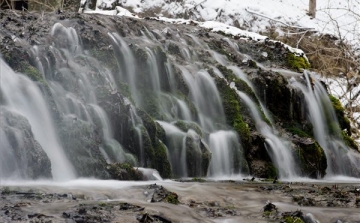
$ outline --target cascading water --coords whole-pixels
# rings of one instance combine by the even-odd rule
[[[167,146],[172,149],[168,151],[169,158],[172,164],[172,169],[175,176],[183,177],[187,177],[186,158],[186,133],[182,131],[178,128],[171,124],[164,122],[158,121],[158,122],[164,129],[166,133],[168,144],[167,142]]]
[[[341,135],[341,130],[337,127],[339,124],[327,92],[319,81],[305,70],[304,74],[306,85],[296,81],[292,83],[294,87],[301,90],[304,95],[306,100],[309,118],[313,126],[314,137],[324,150],[327,158],[328,167],[326,171],[327,173],[327,177],[331,177],[337,175],[355,176],[358,177],[360,168],[360,158],[359,154],[353,151],[347,146],[345,145]]]
[[[36,140],[38,141],[51,161],[52,175],[55,180],[63,180],[74,179],[76,175],[71,164],[68,160],[58,140],[51,115],[44,99],[37,85],[29,79],[23,75],[14,73],[4,62],[1,58],[0,60],[1,90],[4,101],[4,109],[18,114],[25,118],[30,124]],[[1,162],[1,169],[8,169],[7,166],[12,165],[17,169],[13,172],[21,171],[19,167],[25,163],[14,160],[14,154],[9,153],[9,147],[8,138],[6,138],[4,133],[2,130],[1,139],[2,144],[0,150],[6,159]],[[14,162],[14,164],[10,164],[9,162]]]
[[[210,163],[209,170],[209,175],[215,177],[226,176],[230,176],[236,173],[233,163],[234,154],[233,150],[241,150],[240,145],[238,142],[238,137],[233,131],[227,131],[221,130],[210,134],[209,139],[210,150],[212,151],[212,159]]]
[[[10,113],[31,127],[35,138],[46,151],[35,126],[42,122],[34,123],[30,115],[57,119],[54,136],[59,138],[67,155],[77,172],[78,176],[94,176],[91,172],[109,167],[106,162],[129,162],[140,167],[158,168],[161,173],[169,171],[177,177],[210,176],[214,177],[237,174],[240,170],[246,170],[239,163],[244,160],[240,136],[248,137],[245,145],[249,146],[252,136],[248,130],[256,132],[247,116],[232,116],[231,106],[236,105],[235,114],[243,109],[235,92],[230,89],[228,75],[223,69],[231,69],[236,77],[246,82],[255,93],[254,86],[245,73],[223,55],[213,51],[212,38],[206,40],[200,39],[192,32],[184,33],[168,28],[157,30],[148,29],[142,26],[138,29],[128,26],[119,35],[114,30],[103,32],[94,32],[105,38],[92,49],[93,39],[87,39],[87,34],[82,33],[84,48],[91,47],[87,50],[83,49],[81,39],[73,28],[68,28],[58,22],[51,30],[50,46],[42,45],[32,47],[30,64],[36,66],[41,75],[36,81],[46,84],[46,102],[52,107],[50,114],[44,115],[36,109],[44,110],[43,105],[38,105],[29,112],[29,108],[21,107],[18,113],[14,112],[15,96],[5,101],[1,114]],[[267,120],[270,116],[261,101],[260,108],[242,92],[237,93],[250,109],[258,132],[266,138],[266,147],[282,179],[297,177],[296,163],[291,153],[290,143],[278,136],[273,124],[265,122],[260,111],[264,112]],[[14,139],[20,145],[29,143],[22,140],[24,132],[20,132],[7,120],[0,132],[3,144],[0,151],[1,171],[1,178],[16,174],[20,177],[26,176],[27,172],[21,171],[31,164],[26,162],[28,154],[24,150],[20,150],[20,159],[11,147]],[[77,171],[85,169],[100,159],[102,163],[85,173]],[[242,47],[224,39],[237,51]],[[49,154],[53,166],[62,165],[59,160],[53,161]],[[244,148],[247,160],[251,148]],[[163,166],[157,164],[167,160],[171,161]],[[139,169],[151,177],[152,173]],[[256,157],[252,164],[263,158]],[[9,138],[9,125],[13,138]],[[104,171],[94,177],[103,176]],[[243,135],[242,128],[247,130]],[[62,23],[69,25],[71,21]],[[31,142],[34,148],[36,143]],[[13,162],[17,159],[22,162]],[[78,156],[83,158],[73,159]],[[19,78],[23,81],[27,78]]]
[[[268,151],[268,152],[277,168],[279,172],[280,179],[292,179],[298,176],[296,169],[296,163],[290,150],[292,145],[290,143],[274,134],[273,130],[262,118],[255,103],[243,92],[237,91],[237,92],[240,97],[246,104],[250,108],[253,119],[255,121],[257,130],[265,137],[265,145]]]

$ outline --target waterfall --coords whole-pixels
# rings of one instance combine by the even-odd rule
[[[316,140],[324,150],[327,160],[327,177],[330,177],[338,175],[353,176],[358,176],[360,168],[360,155],[345,145],[341,135],[341,130],[337,127],[339,124],[327,92],[319,81],[305,70],[304,75],[306,85],[296,81],[291,84],[296,88],[301,90],[305,97],[308,111],[308,115],[313,127],[314,136]]]
[[[277,168],[279,172],[280,179],[292,179],[298,176],[296,169],[296,163],[293,157],[291,150],[291,144],[285,140],[279,137],[275,134],[273,130],[262,118],[255,103],[244,93],[240,91],[237,91],[238,94],[245,103],[250,108],[252,117],[256,124],[256,128],[265,138],[265,145],[268,152]]]
[[[38,72],[36,79],[24,71],[33,81],[21,74],[16,74],[1,60],[1,84],[0,105],[1,111],[0,136],[2,144],[0,148],[0,178],[38,178],[37,173],[30,173],[26,170],[34,164],[26,149],[31,145],[34,151],[45,152],[51,165],[54,179],[63,180],[77,177],[99,177],[110,173],[107,169],[109,162],[128,162],[139,167],[150,179],[160,179],[157,173],[143,168],[156,168],[161,173],[178,177],[208,177],[231,176],[247,169],[258,175],[270,175],[266,170],[269,160],[268,156],[260,153],[266,150],[277,169],[281,179],[295,179],[299,174],[293,154],[291,143],[278,133],[266,107],[257,96],[256,90],[245,69],[249,69],[255,77],[254,68],[241,69],[234,65],[239,63],[238,58],[249,56],[240,53],[242,46],[227,39],[217,42],[218,36],[198,38],[197,32],[185,33],[167,27],[154,30],[141,25],[142,21],[137,21],[137,26],[116,27],[111,25],[92,32],[85,31],[78,35],[79,23],[70,20],[54,24],[50,32],[50,38],[43,38],[38,45],[27,48],[29,58],[23,63],[31,68],[36,67]],[[360,166],[355,154],[343,144],[340,132],[329,134],[327,122],[336,122],[336,117],[326,104],[320,84],[316,83],[314,92],[308,78],[308,85],[293,84],[303,92],[311,110],[309,116],[313,123],[315,138],[326,151],[330,175],[345,175]],[[251,139],[259,131],[266,144],[252,154]],[[223,43],[225,51],[232,47],[238,54],[235,60],[230,60],[223,54],[213,50]],[[234,82],[248,85],[255,94],[248,95],[236,89]],[[249,108],[251,117],[238,114],[245,107]],[[268,80],[259,78],[261,84]],[[260,64],[261,69],[270,69]],[[234,75],[223,71],[231,70]],[[233,82],[230,78],[240,79]],[[93,23],[93,27],[102,25]],[[114,30],[122,30],[120,34]]]
[[[66,180],[73,179],[77,176],[70,162],[69,162],[57,137],[52,118],[45,100],[37,85],[32,81],[26,77],[20,74],[14,73],[2,59],[0,59],[1,90],[5,103],[4,108],[10,111],[18,114],[26,118],[30,124],[36,140],[38,141],[51,161],[52,175],[55,180]],[[22,164],[14,161],[14,157],[9,150],[9,145],[2,131],[1,138],[1,153],[10,158],[1,163],[2,167],[12,165],[16,168]],[[9,162],[14,162],[14,164],[10,164]]]
[[[209,172],[210,176],[216,177],[225,176],[230,176],[237,173],[234,169],[233,161],[234,155],[233,149],[240,150],[240,145],[238,142],[238,137],[233,131],[227,131],[221,130],[210,134],[209,139],[210,150],[212,151],[212,157],[209,168],[210,168]]]
[[[168,152],[170,161],[172,165],[172,169],[175,176],[182,177],[186,177],[188,176],[187,172],[186,163],[186,133],[180,130],[180,129],[169,123],[164,122],[160,121],[157,121],[164,129],[166,133],[168,143],[167,144],[169,149]]]

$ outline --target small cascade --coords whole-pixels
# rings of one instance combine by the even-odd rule
[[[327,176],[330,177],[337,175],[354,176],[359,176],[360,166],[360,155],[345,145],[344,141],[343,141],[340,128],[338,128],[339,123],[336,117],[335,112],[328,95],[326,91],[319,80],[318,80],[309,73],[305,71],[304,74],[306,85],[296,81],[292,83],[294,87],[301,90],[304,95],[306,100],[309,118],[313,126],[314,137],[324,150],[327,158]]]
[[[78,177],[112,177],[107,168],[113,162],[127,162],[136,166],[150,180],[162,180],[157,171],[143,167],[155,168],[166,177],[209,177],[229,176],[249,170],[256,176],[272,175],[266,168],[270,161],[265,148],[283,179],[294,179],[302,170],[297,170],[290,143],[279,135],[265,106],[256,96],[257,90],[245,72],[233,65],[238,63],[238,58],[252,58],[240,53],[243,47],[225,37],[222,43],[218,36],[198,38],[203,33],[187,28],[182,32],[169,24],[149,25],[156,30],[146,28],[147,21],[123,19],[124,28],[113,25],[102,26],[98,23],[90,24],[85,28],[70,19],[54,25],[50,32],[51,38],[43,38],[40,45],[27,48],[30,59],[23,63],[39,71],[31,82],[27,77],[15,73],[1,61],[0,128],[0,179],[14,177],[28,179],[51,176],[47,173],[42,174],[26,171],[34,164],[27,150],[45,153],[46,159],[41,160],[41,165],[51,161],[53,178],[61,180]],[[307,87],[295,82],[294,86],[302,90],[310,108],[318,110],[309,112],[316,138],[326,151],[330,175],[344,175],[360,165],[356,155],[343,144],[340,131],[330,132],[328,122],[336,122],[335,116],[328,107],[318,83],[312,85],[307,77]],[[217,39],[222,44],[230,45],[238,54],[235,61],[230,59],[209,47]],[[252,90],[254,94],[233,91],[236,81],[244,85],[245,92]],[[225,67],[241,80],[231,81]],[[249,107],[252,118],[238,113]],[[256,83],[262,85],[265,77],[257,76]],[[252,157],[251,144],[255,140],[256,148]],[[77,32],[78,28],[82,33],[85,48]],[[88,32],[87,30],[98,26],[100,31]],[[122,30],[121,36],[113,30]],[[273,101],[268,100],[270,109]],[[246,152],[244,157],[242,143]],[[294,73],[286,73],[293,77]]]
[[[137,163],[133,155],[126,153],[120,143],[114,139],[114,135],[111,124],[104,109],[100,106],[97,97],[97,93],[100,86],[113,95],[117,95],[118,89],[116,78],[107,68],[102,67],[99,61],[94,58],[89,56],[83,51],[80,39],[77,35],[75,29],[66,27],[59,23],[56,23],[51,30],[54,41],[47,54],[44,53],[44,49],[40,50],[40,48],[35,46],[33,50],[33,57],[39,62],[35,64],[39,70],[42,66],[45,73],[43,75],[47,82],[55,103],[60,112],[67,121],[62,127],[69,128],[82,128],[86,126],[101,129],[101,144],[99,149],[107,162],[129,162],[133,164]],[[117,43],[120,48],[119,52],[131,53],[127,44],[116,34],[109,34],[112,41]],[[133,57],[127,56],[125,62],[130,64],[126,68],[125,72],[131,78],[135,72]],[[95,163],[99,162],[92,158],[92,154],[88,151],[80,151],[86,148],[75,148],[80,150],[75,153],[83,154],[85,159],[90,160]],[[77,164],[77,168],[81,168],[81,164]],[[91,152],[96,154],[96,148]],[[135,82],[128,78],[128,82]],[[73,124],[68,120],[75,120]],[[51,64],[47,61],[53,61]],[[67,137],[63,135],[63,139]],[[76,162],[76,160],[71,161]]]
[[[219,93],[213,80],[206,70],[202,70],[198,71],[194,76],[189,70],[182,66],[179,66],[182,72],[182,74],[186,82],[190,89],[191,99],[193,100],[199,114],[200,123],[203,128],[207,131],[212,132],[217,130],[215,123],[222,124],[226,123],[224,117],[225,117]]]
[[[212,153],[212,157],[209,168],[209,175],[213,177],[224,176],[229,176],[235,173],[233,164],[234,154],[233,150],[240,150],[240,145],[238,142],[238,136],[234,132],[221,130],[210,134],[209,141],[210,149]]]
[[[37,140],[51,161],[52,175],[55,180],[67,180],[76,178],[76,174],[70,162],[69,162],[57,137],[52,118],[44,98],[37,85],[32,81],[23,75],[14,73],[2,59],[0,59],[1,89],[5,103],[4,107],[9,111],[18,114],[26,119],[30,123],[32,131],[36,140]],[[9,165],[19,166],[21,162],[16,162],[12,165],[7,162],[14,162],[13,157],[9,151],[9,145],[4,138],[1,148],[2,153],[6,153],[9,159],[0,165],[10,166]],[[5,138],[3,133],[1,136]]]
[[[292,179],[298,176],[296,169],[296,163],[292,154],[291,149],[291,144],[284,139],[280,138],[275,134],[273,129],[265,122],[261,116],[257,106],[255,104],[246,94],[240,91],[237,91],[238,94],[243,101],[244,101],[251,111],[251,114],[256,124],[256,128],[265,138],[265,145],[268,151],[268,152],[277,168],[279,172],[280,179]]]
[[[237,77],[242,80],[245,81],[255,94],[256,94],[256,91],[254,87],[252,82],[248,79],[245,73],[239,68],[235,66],[229,66],[228,68],[232,70]],[[266,108],[266,103],[265,101],[265,105],[259,100],[260,105],[262,110],[269,121],[273,124],[273,120],[271,116]],[[266,100],[266,96],[265,99]]]
[[[173,173],[175,176],[182,177],[186,177],[188,176],[187,172],[186,161],[186,136],[187,134],[175,126],[169,123],[161,121],[157,121],[163,128],[165,130],[167,139],[168,154],[170,162],[172,166]]]
[[[160,83],[160,74],[157,60],[156,56],[153,51],[149,48],[147,46],[146,51],[148,55],[148,61],[147,59],[148,66],[150,69],[151,75],[151,79],[152,89],[155,93],[159,94],[161,92]]]
[[[137,103],[140,103],[140,97],[137,90],[136,82],[136,78],[135,59],[131,50],[127,43],[116,33],[108,33],[109,36],[113,42],[113,44],[118,61],[120,65],[120,69],[123,71],[118,75],[121,75],[121,80],[126,82],[129,86],[131,91],[131,94],[134,99]]]
[[[136,111],[134,107],[132,105],[130,111],[132,125],[136,132],[138,139],[138,143],[139,143],[138,147],[140,156],[139,157],[140,166],[145,166],[145,158],[143,142],[143,137],[142,133],[143,123],[141,119],[136,113]]]
[[[144,168],[140,167],[136,167],[143,175],[146,180],[151,181],[161,181],[163,180],[158,171],[154,169]]]

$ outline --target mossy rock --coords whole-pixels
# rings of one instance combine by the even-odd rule
[[[144,179],[144,177],[142,173],[138,170],[133,167],[130,163],[112,163],[107,166],[107,169],[110,175],[110,178],[113,179],[119,180],[123,180],[140,181]]]
[[[172,178],[172,173],[171,166],[167,156],[167,151],[166,146],[162,143],[166,139],[166,135],[164,129],[158,123],[154,121],[152,117],[143,110],[144,109],[137,108],[137,112],[138,116],[142,119],[145,129],[142,130],[143,134],[143,137],[146,136],[143,140],[143,146],[145,154],[148,164],[148,166],[157,170],[163,178]]]
[[[236,60],[233,55],[225,50],[226,48],[227,47],[223,46],[222,41],[214,39],[211,39],[213,40],[209,43],[208,44],[210,48],[211,49],[225,56],[226,56],[229,61],[235,62]]]
[[[241,140],[245,145],[249,142],[250,132],[248,128],[246,123],[243,120],[241,114],[241,107],[240,105],[238,96],[235,90],[230,88],[231,87],[227,85],[226,81],[220,78],[216,78],[215,81],[221,97],[227,123],[234,128],[234,129],[238,134],[240,136]]]
[[[239,137],[240,142],[243,147],[245,155],[251,150],[250,137],[250,131],[247,124],[245,123],[241,114],[241,107],[238,96],[235,90],[230,88],[230,87],[223,78],[215,78],[215,82],[219,91],[226,119],[227,124],[232,127]],[[243,163],[240,157],[241,154],[234,150],[234,164],[233,166],[235,170],[243,169],[242,164]]]
[[[117,73],[119,69],[118,60],[117,62],[117,57],[114,52],[113,50],[107,48],[101,49],[91,48],[90,53],[90,54],[98,60],[102,62],[102,65],[106,66],[106,67],[114,73]],[[118,76],[120,75],[115,75]]]
[[[166,196],[165,201],[168,203],[174,204],[176,205],[180,203],[178,199],[178,195],[176,193],[172,192],[171,192]]]
[[[167,178],[167,179],[172,177],[172,169],[169,160],[168,161],[167,149],[165,145],[162,141],[158,140],[157,140],[154,147],[154,153],[155,151],[154,158],[152,163],[152,167],[158,171],[162,177],[163,178]]]
[[[286,128],[286,130],[294,135],[296,135],[300,137],[308,137],[308,138],[312,137],[312,134],[309,134],[301,129],[295,126],[291,126],[291,127]]]
[[[301,71],[303,69],[308,69],[310,68],[310,64],[307,60],[307,59],[301,56],[297,56],[293,53],[289,52],[286,57],[287,65],[292,69],[296,69],[294,70]]]
[[[300,168],[303,175],[307,177],[313,178],[324,177],[326,173],[327,165],[327,159],[324,151],[321,147],[316,141],[311,138],[309,138],[294,136],[293,141],[297,146],[297,150],[296,155],[300,163]]]
[[[349,136],[348,134],[343,131],[341,131],[343,139],[346,145],[351,148],[358,152],[359,150],[358,151],[358,146],[354,139]]]
[[[259,96],[262,100],[266,102],[266,105],[270,112],[274,115],[276,119],[281,120],[281,122],[289,122],[293,120],[292,111],[292,98],[293,100],[292,94],[293,94],[291,90],[288,86],[288,82],[280,73],[268,71],[258,70],[257,73],[257,77],[253,79],[254,84],[258,90]]]
[[[184,132],[186,132],[190,130],[191,129],[195,131],[201,138],[202,136],[202,130],[200,126],[196,123],[194,122],[178,121],[174,123],[174,125]]]
[[[234,82],[238,90],[243,92],[247,94],[255,103],[259,104],[259,102],[255,94],[249,85],[244,81],[240,79],[234,74],[232,70],[222,65],[218,65],[217,67],[219,70],[229,82]]]
[[[345,116],[345,110],[338,99],[334,96],[333,95],[329,95],[330,100],[334,109],[336,116],[339,122],[340,128],[346,130],[348,135],[351,135],[351,128],[349,119],[346,117]]]
[[[24,74],[30,78],[30,79],[34,81],[45,82],[45,81],[41,73],[35,67],[31,65],[27,62],[21,62],[20,68],[20,72]]]

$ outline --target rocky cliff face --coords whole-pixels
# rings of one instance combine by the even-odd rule
[[[0,12],[0,51],[4,60],[16,71],[28,76],[40,86],[50,108],[57,131],[65,152],[79,176],[105,178],[118,174],[108,172],[107,163],[121,163],[157,169],[163,177],[205,177],[211,168],[224,170],[227,174],[248,173],[260,177],[276,177],[279,173],[279,164],[274,157],[275,148],[267,142],[268,137],[261,132],[251,110],[237,92],[244,92],[253,101],[261,115],[264,125],[272,127],[271,133],[286,142],[288,152],[296,160],[295,171],[298,176],[321,177],[326,174],[327,162],[324,150],[314,139],[313,127],[307,116],[307,106],[302,93],[289,84],[290,80],[301,79],[302,74],[291,71],[296,61],[303,61],[302,57],[289,60],[293,55],[280,45],[243,39],[229,40],[227,36],[189,25],[176,25],[150,20],[141,20],[129,18],[72,13],[51,14]],[[38,166],[33,166],[28,178],[49,177],[49,161],[39,145],[31,139],[29,154],[42,160],[39,168],[48,169],[38,174]],[[235,133],[235,143],[231,134],[216,135],[222,131]],[[235,73],[234,66],[241,69],[242,75]],[[213,143],[225,140],[232,143],[222,144]],[[224,155],[232,154],[230,158],[220,158]],[[230,42],[237,44],[238,50],[232,46]],[[7,101],[1,101],[2,105],[6,105]],[[27,132],[28,127],[20,129]],[[18,148],[12,145],[14,151]]]

